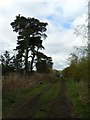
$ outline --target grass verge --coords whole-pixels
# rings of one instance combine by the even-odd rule
[[[70,96],[70,100],[71,99],[74,106],[74,112],[72,116],[76,118],[89,118],[90,117],[89,110],[89,106],[87,104],[87,99],[84,98],[87,98],[88,93],[87,95],[87,89],[83,82],[82,81],[78,83],[72,80],[69,80],[65,83],[67,83],[68,91],[68,95]]]
[[[2,96],[2,102],[3,100],[2,105],[3,118],[4,117],[5,117],[13,110],[17,108],[17,106],[21,105],[22,104],[29,99],[38,94],[46,88],[50,86],[51,84],[51,83],[44,81],[43,84],[41,84],[39,83],[31,88],[28,87],[28,88],[17,89],[13,91],[5,91]]]

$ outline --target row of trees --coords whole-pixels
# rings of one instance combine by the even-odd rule
[[[47,56],[43,53],[40,51],[43,49],[45,49],[42,43],[43,43],[43,40],[46,39],[47,36],[45,32],[47,31],[47,27],[48,23],[41,22],[37,19],[28,17],[29,18],[27,18],[23,16],[18,15],[14,21],[10,24],[12,27],[14,32],[18,33],[17,40],[17,44],[16,49],[13,50],[17,51],[17,53],[16,55],[10,56],[10,54],[7,50],[2,56],[1,54],[1,61],[3,69],[4,72],[8,70],[12,71],[13,70],[25,70],[25,73],[29,72],[27,71],[33,72],[35,66],[38,72],[43,72],[48,71],[48,69],[52,68],[53,65],[52,58]]]
[[[88,83],[88,56],[87,47],[84,47],[80,48],[76,48],[75,52],[76,50],[76,52],[70,54],[69,63],[69,67],[65,68],[62,73],[63,73],[64,77],[72,79],[79,82],[80,81],[82,80],[86,83]]]
[[[79,48],[76,47],[73,53],[70,54],[69,63],[69,67],[65,68],[62,72],[65,77],[70,78],[74,80],[79,82],[79,81],[83,80],[86,85],[88,85],[89,88],[90,86],[90,81],[89,83],[90,73],[90,34],[89,36],[90,32],[89,34],[90,30],[90,14],[88,14],[84,24],[83,24],[76,26],[74,34],[75,33],[77,36],[81,36],[83,41],[84,39],[87,43],[87,45],[85,46],[83,46]]]

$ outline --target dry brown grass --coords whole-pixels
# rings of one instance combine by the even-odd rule
[[[7,76],[2,78],[2,82],[3,88],[4,91],[9,90],[14,90],[20,88],[32,87],[34,85],[38,83],[38,82],[44,80],[42,81],[47,80],[52,81],[53,80],[53,76],[50,74],[38,74],[40,73],[31,75],[24,76],[26,75],[21,75],[18,73],[11,73]]]

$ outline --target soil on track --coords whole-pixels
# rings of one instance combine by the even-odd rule
[[[34,118],[34,117],[37,112],[37,111],[41,111],[44,112],[45,116],[42,118],[46,117],[44,118],[70,118],[72,117],[73,107],[73,106],[69,98],[66,84],[64,80],[60,80],[60,93],[58,97],[53,101],[50,102],[52,103],[45,103],[45,101],[40,101],[40,98],[43,94],[44,93],[50,89],[50,87],[49,87],[46,89],[45,89],[36,95],[37,96],[32,97],[32,100],[30,97],[30,100],[24,102],[24,104],[19,106],[14,110],[13,109],[12,113],[9,113],[11,114],[7,116],[10,118]],[[44,103],[49,105],[47,110],[47,108],[45,108],[41,109],[40,105],[41,107]]]
[[[73,105],[69,98],[66,84],[64,80],[61,80],[61,84],[60,82],[61,88],[60,95],[57,100],[53,103],[52,111],[50,115],[49,113],[50,117],[55,118],[72,118],[73,109]]]

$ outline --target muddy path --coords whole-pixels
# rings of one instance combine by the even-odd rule
[[[68,93],[68,92],[65,80],[61,80],[60,84],[61,88],[60,93],[57,100],[55,101],[54,102],[52,106],[53,106],[52,109],[51,113],[47,116],[49,117],[50,115],[50,118],[72,118],[73,109],[73,105],[69,98]]]
[[[69,98],[68,94],[68,90],[66,84],[64,80],[62,80],[61,83],[61,93],[60,94],[61,96],[59,100],[60,100],[60,111],[61,111],[59,115],[59,117],[68,118],[72,117],[73,107],[72,103]]]
[[[34,115],[37,111],[38,110],[38,106],[40,106],[41,102],[39,98],[40,98],[41,95],[47,91],[50,87],[50,86],[46,88],[42,91],[41,91],[31,98],[27,100],[21,105],[19,106],[11,112],[8,116],[8,118],[30,118],[34,117]]]
[[[36,113],[39,112],[43,112],[44,115],[43,118],[71,118],[73,110],[73,106],[69,98],[67,88],[65,81],[66,80],[60,80],[59,85],[60,83],[60,90],[59,95],[54,99],[56,100],[51,100],[53,101],[47,103],[46,101],[41,101],[41,96],[50,89],[51,89],[52,86],[50,86],[46,88],[42,91],[41,91],[36,95],[31,98],[23,103],[23,104],[19,106],[8,115],[8,118],[34,118]]]

